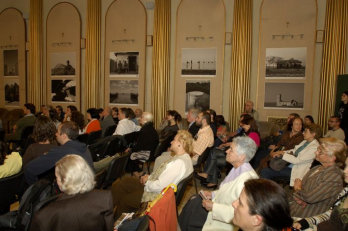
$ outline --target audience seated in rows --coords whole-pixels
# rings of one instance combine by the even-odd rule
[[[81,112],[77,111],[73,111],[72,113],[71,111],[71,114],[69,118],[70,118],[69,121],[76,123],[76,124],[78,128],[79,134],[84,134],[85,122],[85,118],[83,114]]]
[[[135,125],[139,126],[139,122],[136,118],[135,112],[130,108],[127,108],[128,112],[128,119],[132,121],[132,123],[133,121]]]
[[[17,122],[13,127],[13,133],[9,134],[6,134],[5,139],[5,141],[14,140],[20,140],[20,137],[23,129],[27,126],[34,126],[34,125],[36,118],[34,115],[35,113],[35,107],[34,105],[30,103],[25,103],[24,106],[23,110],[24,112],[24,117],[23,117],[17,121]]]
[[[212,192],[210,191],[204,191],[204,195],[209,200],[203,199],[197,195],[195,195],[188,201],[179,217],[179,223],[182,231],[199,230],[203,229],[204,230],[233,230],[232,220],[234,215],[234,209],[231,203],[238,199],[241,192],[244,186],[244,182],[250,179],[258,178],[257,174],[249,163],[249,162],[253,157],[257,149],[257,147],[254,141],[248,137],[236,137],[230,145],[230,149],[227,150],[226,161],[233,165],[234,167],[222,182],[219,189]]]
[[[208,109],[208,110],[205,111],[210,114],[211,120],[210,119],[210,124],[209,124],[212,130],[214,135],[214,140],[217,134],[217,127],[215,122],[216,120],[216,111],[212,109]]]
[[[55,109],[60,119],[60,121],[63,121],[64,119],[65,114],[63,110],[62,106],[58,105]]]
[[[61,122],[61,120],[56,111],[57,110],[52,109],[50,110],[49,111],[49,116],[48,116],[52,121],[55,124],[56,128],[57,130]]]
[[[136,109],[134,112],[136,117],[135,117],[138,121],[140,123],[141,116],[143,112],[140,108]]]
[[[308,228],[319,231],[335,230],[336,231],[343,231],[347,230],[348,224],[348,220],[346,219],[348,211],[348,205],[347,201],[348,193],[348,185],[338,194],[335,201],[331,205],[330,209],[318,215],[304,218],[295,222],[293,226],[298,229],[305,230]],[[348,157],[345,161],[345,168],[343,173],[343,177],[346,184],[348,183]]]
[[[137,131],[139,131],[141,127],[136,125],[135,124],[134,122],[128,119],[129,116],[127,108],[120,108],[118,113],[118,117],[119,121],[118,125],[113,135],[119,135],[123,136],[123,135]]]
[[[75,154],[79,155],[84,158],[93,170],[93,163],[91,154],[88,149],[86,145],[75,140],[78,136],[78,129],[77,125],[73,122],[63,122],[59,127],[56,136],[58,143],[61,145],[52,149],[45,155],[40,156],[33,160],[29,162],[26,166],[24,170],[26,182],[31,185],[38,181],[39,175],[43,174],[50,170],[54,168],[56,162],[65,156],[69,154]]]
[[[63,121],[65,122],[66,121],[70,121],[70,119],[72,112],[74,112],[78,111],[76,106],[72,105],[68,105],[70,106],[67,106],[64,117]]]
[[[124,212],[130,212],[141,207],[141,203],[152,201],[156,198],[159,192],[171,183],[178,184],[183,179],[189,176],[193,171],[192,163],[190,157],[193,153],[193,149],[192,145],[193,141],[191,134],[184,130],[179,130],[171,145],[171,150],[175,153],[174,157],[164,163],[158,168],[153,171],[151,175],[145,175],[139,178],[131,177],[125,177],[113,184],[111,189],[113,197],[114,206],[116,206],[115,218],[117,219]]]
[[[112,117],[116,125],[117,123],[118,125],[119,120],[118,117],[118,113],[119,109],[117,107],[113,107],[112,110]]]
[[[314,124],[314,120],[312,116],[310,115],[306,115],[308,116],[305,116],[303,120],[304,122],[304,126],[312,124]]]
[[[57,147],[56,134],[57,129],[55,125],[51,119],[45,116],[41,116],[39,117],[38,117],[34,126],[32,137],[34,139],[35,143],[29,145],[25,152],[23,156],[23,168],[31,161],[35,159],[40,156],[45,154],[53,148]]]
[[[289,166],[286,166],[279,171],[274,170],[271,168],[266,168],[260,171],[261,177],[265,179],[272,179],[277,177],[290,178],[290,186],[293,186],[296,178],[302,179],[304,175],[308,172],[315,157],[315,152],[319,145],[318,141],[322,134],[322,130],[320,126],[316,124],[313,124],[306,127],[303,133],[304,139],[299,145],[296,145],[294,149],[289,150],[285,151],[281,151],[275,152],[271,154],[272,158],[279,158],[284,160],[290,164]]]
[[[317,215],[327,211],[334,202],[343,185],[341,169],[343,169],[346,157],[346,146],[344,142],[336,139],[337,138],[322,138],[320,141],[320,145],[315,152],[316,157],[315,158],[321,165],[316,166],[309,170],[304,176],[302,180],[299,178],[295,178],[294,187],[295,192],[290,202],[291,208],[291,215],[294,217],[300,217],[300,218]]]
[[[254,108],[254,103],[251,101],[246,101],[244,105],[244,110],[243,114],[248,114],[253,117],[256,121],[259,121],[259,114]]]
[[[40,231],[49,230],[102,230],[113,231],[113,212],[111,191],[105,190],[95,190],[94,188],[95,184],[93,171],[88,163],[80,155],[67,155],[55,163],[55,173],[58,187],[62,193],[58,199],[36,213],[35,213],[30,230]]]
[[[112,115],[112,111],[110,107],[105,107],[102,113],[103,117],[103,119],[100,123],[101,128],[102,132],[102,137],[103,137],[106,130],[109,126],[111,126],[115,125],[115,123],[113,119],[111,113]]]
[[[101,130],[101,128],[99,118],[100,118],[98,110],[95,108],[91,108],[87,110],[87,117],[88,123],[85,128],[84,131],[88,134],[92,132]]]
[[[0,141],[0,179],[14,175],[20,172],[22,168],[22,158],[18,152],[13,152],[9,155],[7,154],[7,150],[6,145],[4,142]],[[6,189],[1,189],[4,190]]]
[[[256,154],[253,165],[254,169],[258,169],[258,172],[267,167],[267,161],[268,163],[271,159],[271,155],[276,154],[282,151],[286,151],[292,149],[297,145],[302,142],[304,138],[302,133],[303,129],[302,119],[300,117],[296,117],[289,120],[286,129],[281,136],[281,140],[275,145],[273,144],[269,145],[269,147],[265,149],[260,149]]]

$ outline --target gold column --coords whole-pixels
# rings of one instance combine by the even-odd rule
[[[46,80],[43,73],[43,0],[30,0],[30,18],[29,45],[29,69],[27,85],[27,102],[33,103],[37,108],[46,102]]]
[[[239,117],[244,108],[244,102],[249,99],[250,85],[251,66],[252,44],[252,17],[253,5],[252,0],[235,0],[234,7],[232,38],[232,47],[231,78],[229,100],[230,98],[229,108],[230,106],[229,121],[232,131],[237,129]]]
[[[101,65],[101,38],[100,40],[101,32],[101,0],[88,0],[87,11],[86,38],[85,68],[84,85],[84,89],[81,95],[85,110],[92,107],[101,107],[103,100],[104,95],[100,89],[104,89],[102,80],[100,67]]]
[[[171,0],[155,0],[154,19],[153,44],[152,72],[152,109],[154,116],[154,124],[158,125],[168,109],[169,93],[170,67],[170,36]]]
[[[325,22],[324,37],[322,61],[320,84],[319,109],[318,122],[322,126],[325,134],[327,127],[327,122],[330,117],[336,113],[334,110],[336,90],[337,75],[345,73],[345,69],[347,45],[348,15],[348,0],[327,0]]]

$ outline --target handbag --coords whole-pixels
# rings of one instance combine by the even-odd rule
[[[289,165],[290,165],[290,163],[286,161],[281,158],[277,157],[276,157],[272,159],[271,159],[269,164],[270,168],[276,171],[280,171]]]

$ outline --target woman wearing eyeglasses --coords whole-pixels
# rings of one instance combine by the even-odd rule
[[[294,188],[295,192],[293,195],[293,201],[290,202],[291,208],[291,213],[292,217],[298,217],[303,218],[317,215],[327,211],[334,202],[343,187],[343,183],[341,169],[344,165],[345,159],[346,146],[344,142],[331,137],[320,139],[320,145],[315,153],[317,158],[314,158],[322,164],[317,166],[316,166],[309,170],[301,181],[299,178],[295,179]]]

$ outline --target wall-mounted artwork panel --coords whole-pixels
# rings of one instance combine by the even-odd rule
[[[46,48],[46,55],[47,63],[46,70],[47,100],[48,104],[55,106],[60,105],[64,107],[68,105],[74,105],[79,109],[81,106],[81,69],[81,52],[80,48],[81,36],[81,21],[79,13],[75,7],[75,6],[69,3],[59,3],[52,8],[47,16],[46,31]]]
[[[203,111],[208,110],[210,107],[210,80],[186,80],[186,92],[185,109],[185,113],[189,113],[188,112],[191,107],[200,108],[202,112]]]
[[[134,109],[138,108],[145,109],[145,79],[146,35],[146,22],[147,18],[145,9],[141,1],[137,0],[115,0],[110,6],[106,14],[105,25],[105,64],[104,68],[105,80],[105,105],[125,105]]]
[[[22,107],[26,101],[26,75],[25,36],[26,38],[25,31],[26,31],[25,24],[22,13],[16,9],[12,8],[8,8],[0,13],[0,90],[0,107],[4,107],[10,110],[14,108]]]
[[[312,114],[312,97],[314,73],[315,41],[316,34],[317,8],[317,1],[313,0],[304,1],[298,0],[286,1],[288,0],[263,0],[261,6],[259,40],[258,73],[257,95],[255,108],[259,113],[259,117],[261,121],[265,121],[268,116],[287,117],[289,113],[295,111],[302,116],[308,115]]]
[[[223,1],[219,0],[214,1],[208,0],[186,0],[180,2],[177,13],[176,41],[175,60],[174,93],[174,109],[184,116],[190,106],[198,106],[203,108],[210,107],[215,110],[220,115],[222,111],[222,91],[223,75],[225,28],[225,7]],[[210,97],[210,94],[201,94],[194,91],[191,92],[186,88],[192,84],[198,86],[200,81],[203,85],[202,78],[204,78],[204,83],[209,85],[209,91],[214,93],[214,97]],[[197,78],[197,84],[192,83],[193,78]],[[203,97],[205,101],[200,102]]]

